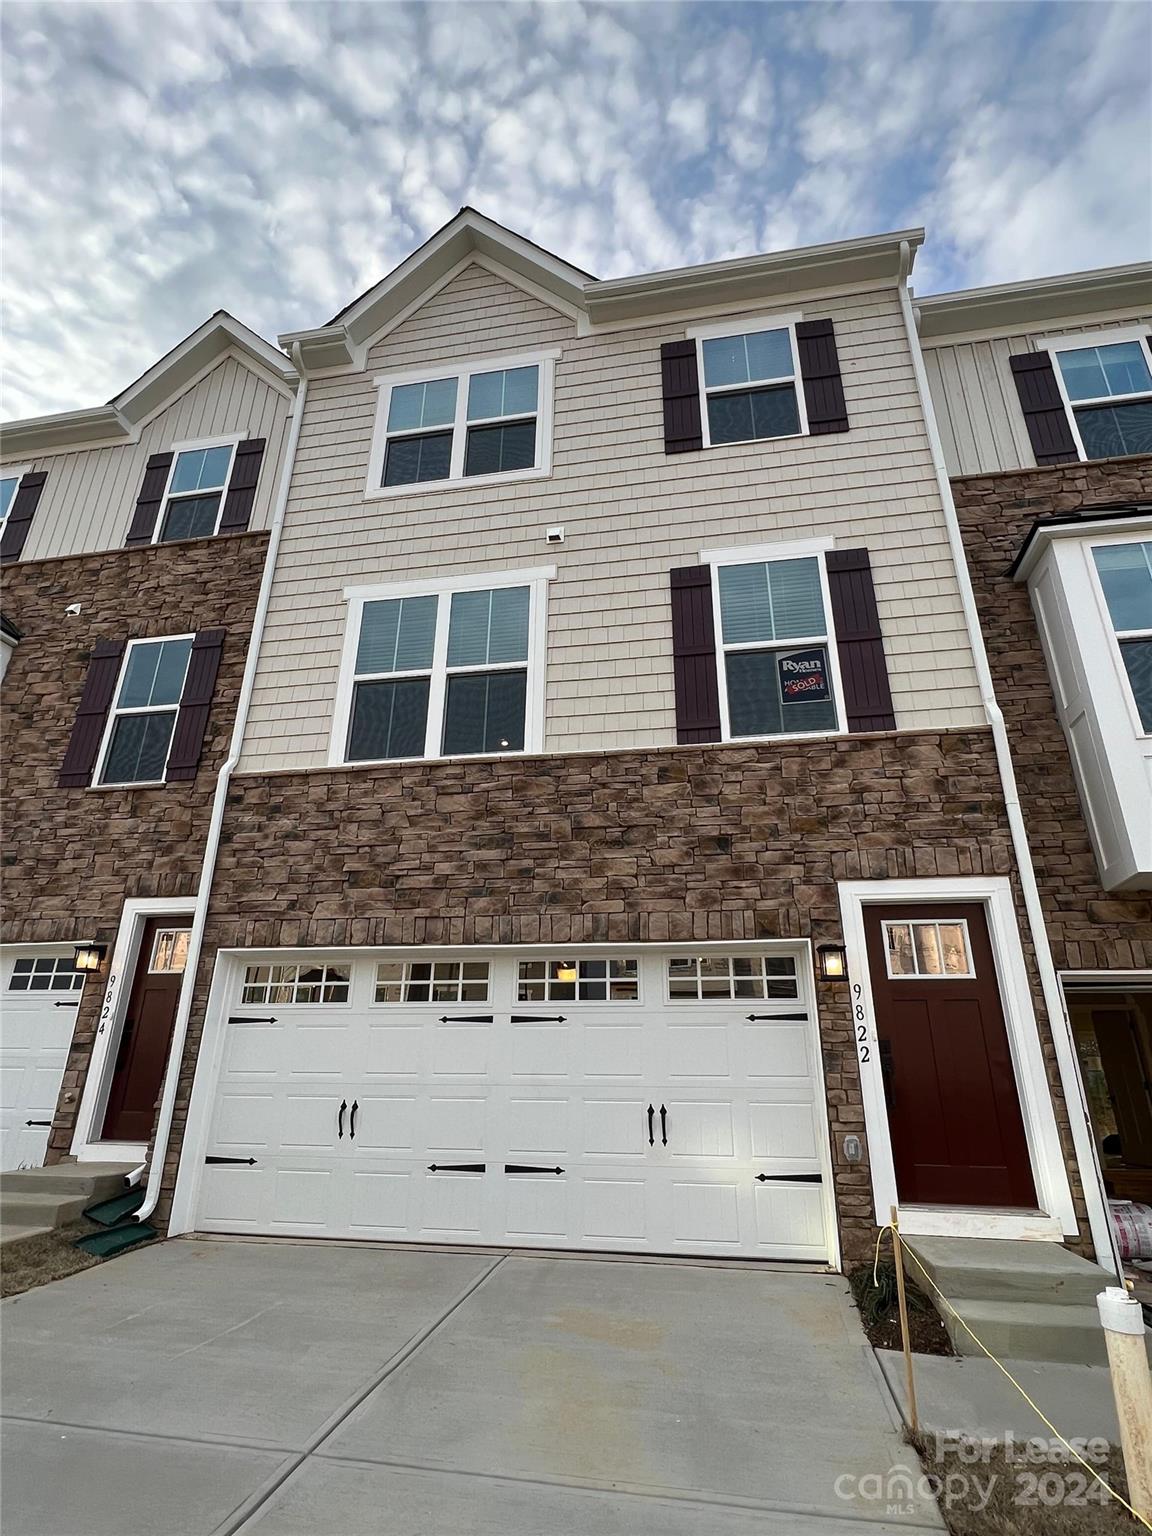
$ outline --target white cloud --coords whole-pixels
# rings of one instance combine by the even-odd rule
[[[1136,4],[982,5],[510,4],[203,4],[10,5],[4,14],[5,416],[66,409],[108,398],[219,306],[266,333],[324,322],[467,201],[585,269],[607,276],[927,222],[930,242],[917,270],[921,290],[1140,258],[1152,247],[1148,59],[1152,12]]]

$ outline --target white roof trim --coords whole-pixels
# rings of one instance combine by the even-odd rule
[[[939,344],[946,338],[960,338],[970,333],[1009,334],[1041,327],[1047,329],[1082,318],[1103,319],[1110,313],[1129,319],[1152,313],[1152,263],[1137,263],[1026,281],[925,296],[915,296],[922,341]]]
[[[3,454],[24,456],[135,440],[143,424],[230,354],[252,368],[289,397],[293,396],[298,375],[288,359],[265,339],[222,310],[213,315],[106,405],[9,422],[0,429]]]

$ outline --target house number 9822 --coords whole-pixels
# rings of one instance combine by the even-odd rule
[[[862,984],[858,982],[852,985],[853,1005],[853,1019],[860,1063],[867,1064],[871,1061],[871,1048],[868,1042],[867,1014],[864,1002],[864,994]]]

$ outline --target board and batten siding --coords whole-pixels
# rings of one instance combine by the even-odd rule
[[[1032,351],[1038,339],[1058,334],[1073,335],[1077,333],[1152,322],[1151,317],[1127,315],[1089,323],[1061,324],[1055,320],[1034,331],[968,341],[949,340],[939,343],[929,339],[922,343],[931,393],[950,476],[1005,472],[1037,467],[1008,359]]]
[[[978,726],[983,718],[905,333],[894,290],[861,294],[812,305],[812,317],[834,319],[851,427],[848,433],[726,447],[670,457],[664,453],[660,343],[683,336],[688,320],[578,339],[573,322],[478,265],[469,266],[371,351],[367,372],[315,378],[310,384],[241,771],[305,770],[326,765],[346,613],[345,586],[555,563],[559,573],[549,589],[545,748],[549,753],[667,746],[676,742],[669,570],[697,562],[700,548],[835,534],[843,546],[869,548],[899,727],[911,729]],[[557,345],[552,475],[545,479],[364,499],[378,374]],[[563,545],[547,545],[545,531],[558,524],[566,530]]]
[[[23,561],[96,552],[123,547],[150,454],[167,451],[174,443],[230,435],[267,439],[250,526],[254,530],[268,527],[292,401],[282,388],[276,388],[235,357],[228,356],[144,426],[138,441],[48,454],[22,461],[48,475],[22,556]]]

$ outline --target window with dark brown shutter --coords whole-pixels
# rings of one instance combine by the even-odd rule
[[[1012,356],[1009,361],[1030,441],[1038,466],[1079,460],[1079,453],[1071,431],[1050,355],[1046,350]]]
[[[29,471],[22,474],[3,525],[3,532],[0,538],[0,561],[17,560],[22,553],[47,477],[46,472]]]
[[[238,444],[217,532],[221,534],[241,532],[249,527],[265,446],[265,439],[249,439]]]
[[[809,433],[814,436],[848,431],[849,425],[833,324],[830,319],[798,322],[795,329]]]
[[[721,740],[721,726],[710,566],[672,569],[670,575],[673,641],[674,683],[678,743],[687,744]]]
[[[217,629],[197,632],[193,642],[165,775],[167,781],[187,781],[195,778],[202,753],[211,703],[216,683],[226,631]]]
[[[130,546],[152,543],[159,514],[174,455],[170,452],[152,455],[148,460],[143,481],[126,539],[125,544]]]
[[[892,731],[896,723],[867,549],[831,550],[826,553],[826,565],[848,729],[852,732]]]
[[[661,360],[665,448],[666,455],[703,449],[703,440],[696,343],[692,340],[664,343],[661,347]]]
[[[123,641],[102,641],[97,641],[93,649],[71,736],[58,781],[60,787],[82,787],[90,784],[116,687],[125,646]]]

